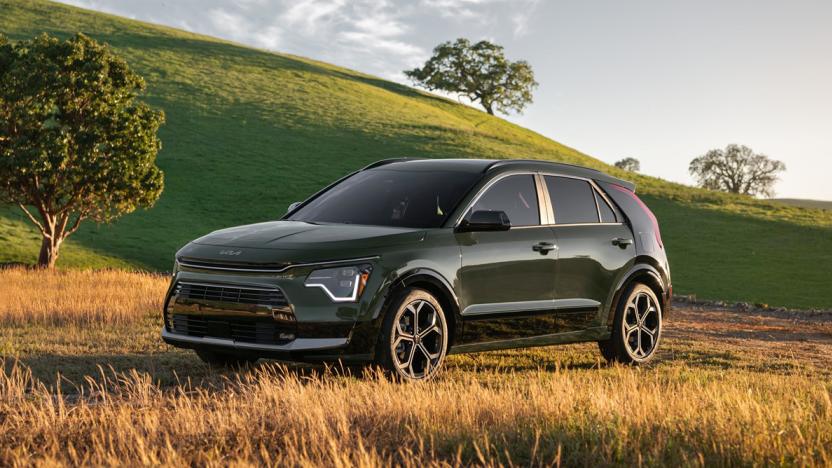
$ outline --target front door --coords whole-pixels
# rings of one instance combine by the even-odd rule
[[[557,176],[544,176],[546,191],[551,203],[555,224],[553,228],[559,248],[555,279],[555,295],[557,302],[572,305],[562,310],[564,318],[569,318],[570,326],[574,331],[602,325],[602,312],[608,309],[612,291],[634,258],[633,236],[621,213],[589,181],[582,179]]]
[[[555,290],[554,278],[558,255],[552,228],[541,225],[541,213],[535,176],[530,173],[506,176],[492,184],[474,204],[465,216],[480,210],[505,212],[511,224],[509,231],[456,233],[460,247],[462,267],[459,272],[463,326],[463,343],[478,343],[507,340],[552,333],[551,314]]]

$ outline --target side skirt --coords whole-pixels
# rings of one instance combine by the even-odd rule
[[[521,338],[468,344],[463,344],[454,346],[449,350],[449,354],[460,354],[505,349],[547,346],[552,345],[606,340],[610,337],[611,331],[607,326],[589,328],[583,330]]]

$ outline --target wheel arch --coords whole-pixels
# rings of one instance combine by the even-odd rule
[[[391,284],[390,292],[394,293],[408,287],[414,287],[426,290],[438,300],[444,311],[449,331],[448,350],[457,341],[462,332],[462,323],[458,299],[449,281],[436,271],[426,268],[418,268],[406,272],[400,276]]]
[[[668,313],[671,299],[669,288],[660,270],[651,263],[656,261],[649,257],[637,257],[633,266],[622,278],[617,285],[615,291],[610,307],[607,318],[607,325],[612,327],[615,315],[615,311],[618,306],[621,296],[628,287],[635,282],[643,283],[652,289],[660,303],[662,316],[664,318]]]

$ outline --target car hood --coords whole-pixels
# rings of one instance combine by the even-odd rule
[[[180,255],[193,259],[209,259],[236,262],[269,263],[287,261],[311,261],[336,259],[379,254],[381,249],[397,245],[419,243],[424,237],[424,230],[419,229],[376,226],[333,224],[314,224],[291,221],[276,221],[235,227],[216,231],[197,239],[180,251]]]

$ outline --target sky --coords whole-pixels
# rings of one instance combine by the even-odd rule
[[[832,199],[832,62],[832,2],[825,0],[698,0],[694,1],[636,0],[547,1],[526,0],[62,0],[66,3],[227,39],[258,48],[307,56],[410,85],[401,71],[423,64],[437,44],[460,37],[490,40],[504,46],[508,59],[529,61],[540,84],[525,112],[503,117],[609,163],[631,156],[641,160],[641,172],[690,185],[694,182],[687,170],[690,160],[710,150],[737,142],[785,163],[787,170],[775,187],[778,197]]]

